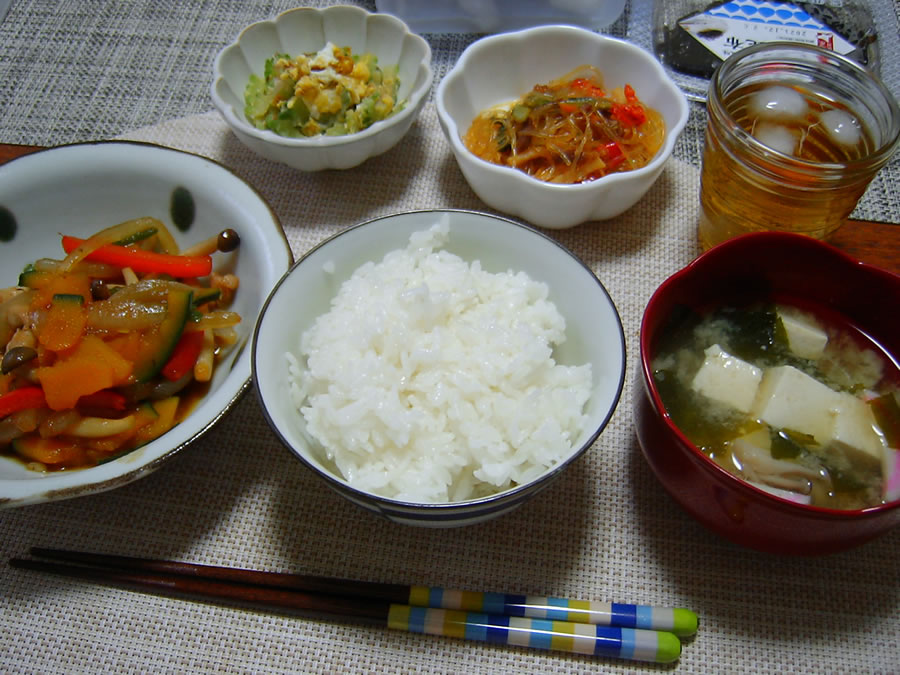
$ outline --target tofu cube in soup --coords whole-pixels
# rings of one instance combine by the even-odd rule
[[[862,400],[848,393],[840,393],[839,398],[839,407],[828,442],[830,454],[836,454],[844,457],[848,463],[857,463],[879,466],[887,449],[877,431],[877,423],[870,407]]]
[[[814,360],[820,358],[823,354],[829,338],[826,333],[811,321],[802,316],[780,310],[778,315],[785,330],[789,347],[792,352],[799,357]]]
[[[864,401],[848,393],[836,391],[792,366],[780,366],[766,371],[762,379],[753,411],[760,420],[777,429],[789,429],[812,436],[828,455],[848,463],[861,462],[875,464],[882,462],[884,445],[876,430],[877,424],[870,408]]]
[[[750,410],[762,377],[762,370],[724,351],[717,343],[704,350],[705,360],[693,379],[692,388],[707,397],[746,413]]]
[[[777,429],[789,429],[812,436],[820,443],[825,443],[831,436],[835,418],[840,409],[840,394],[793,366],[786,365],[768,369],[762,378],[752,412],[755,417]]]
[[[732,306],[675,314],[653,361],[654,376],[662,400],[672,420],[703,453],[731,474],[770,494],[802,504],[841,509],[863,509],[900,498],[900,371],[877,343],[838,316],[799,306],[766,301],[743,306]]]

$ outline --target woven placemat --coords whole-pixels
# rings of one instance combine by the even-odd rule
[[[294,0],[247,0],[243,2],[200,2],[158,3],[151,0],[94,0],[87,2],[48,0],[13,0],[7,17],[0,22],[0,142],[45,145],[110,138],[167,120],[212,110],[208,90],[213,59],[218,51],[234,39],[244,27],[298,5]],[[878,174],[852,216],[856,218],[900,224],[900,154]],[[898,3],[891,0],[872,0],[873,15],[878,26],[883,78],[896,96],[900,98],[900,35],[898,31]],[[620,18],[602,31],[651,50],[654,0],[629,0]],[[478,34],[425,34],[432,49],[436,85]],[[704,105],[692,102],[690,119],[675,149],[674,157],[699,167],[706,121]],[[375,0],[310,0],[303,5],[356,4],[374,12]]]
[[[51,546],[380,581],[689,607],[700,613],[701,628],[673,669],[685,672],[897,672],[900,668],[899,531],[847,553],[821,558],[782,558],[741,549],[704,530],[665,496],[640,454],[634,435],[631,408],[640,314],[659,282],[695,257],[698,173],[693,166],[673,159],[645,199],[618,219],[549,233],[583,259],[607,287],[624,321],[629,365],[625,389],[614,418],[594,446],[546,491],[514,513],[482,525],[453,530],[424,530],[387,523],[340,498],[282,448],[263,418],[252,392],[207,435],[145,479],[100,495],[0,512],[0,552],[4,558],[25,553],[30,546]],[[658,667],[311,621],[126,592],[1,567],[0,572],[0,670],[7,672],[158,672],[561,673],[659,671]],[[259,159],[243,147],[214,113],[201,114],[133,132],[126,137],[185,149],[223,162],[261,191],[280,217],[296,256],[340,229],[372,217],[410,209],[448,207],[489,211],[466,185],[439,130],[432,105],[427,107],[400,146],[349,171],[305,174]]]

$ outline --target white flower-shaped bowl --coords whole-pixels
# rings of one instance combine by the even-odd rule
[[[557,25],[540,27],[486,37],[470,45],[438,86],[435,97],[439,120],[463,175],[476,194],[489,206],[546,228],[568,228],[588,221],[610,219],[630,208],[644,195],[661,173],[687,121],[689,112],[686,98],[655,58],[643,49],[624,41],[572,26]],[[479,158],[465,147],[462,138],[477,115],[489,107],[517,99],[539,84],[558,79],[584,63],[601,69],[608,90],[631,83],[641,101],[660,112],[665,120],[666,132],[664,143],[651,162],[644,167],[579,184],[551,184],[531,177],[519,170],[493,164]]]
[[[63,258],[60,233],[84,237],[106,227],[140,216],[153,216],[166,223],[180,245],[187,246],[214,235],[227,226],[238,232],[242,242],[235,252],[215,255],[215,271],[236,273],[241,279],[232,308],[241,315],[238,342],[216,367],[209,390],[187,417],[161,437],[117,459],[89,468],[43,473],[30,470],[7,454],[0,455],[0,509],[87,495],[122,486],[150,473],[214,425],[230,410],[248,386],[251,373],[249,341],[259,312],[271,288],[293,262],[292,252],[276,215],[253,188],[222,165],[199,156],[151,144],[124,142],[101,142],[60,146],[21,157],[0,167],[0,285],[14,287],[25,264],[40,258]]]
[[[625,369],[625,346],[622,323],[610,295],[590,269],[557,242],[529,226],[507,219],[469,211],[413,211],[378,218],[345,230],[308,252],[278,283],[261,314],[252,345],[253,382],[265,416],[286,447],[339,494],[363,508],[397,523],[438,528],[476,524],[512,511],[542,491],[592,446],[613,415],[621,394]],[[325,452],[306,431],[305,419],[293,404],[287,352],[299,357],[300,336],[328,309],[341,284],[362,264],[381,261],[387,253],[406,247],[412,233],[423,231],[446,218],[450,238],[443,249],[470,262],[479,261],[484,269],[492,272],[521,271],[549,287],[549,297],[566,320],[566,341],[554,348],[553,359],[567,365],[591,363],[593,382],[585,410],[586,420],[580,437],[572,439],[572,454],[531,481],[492,495],[463,501],[425,504],[392,499],[356,488],[337,473],[325,458]]]
[[[237,40],[220,51],[215,60],[211,94],[214,105],[235,134],[247,147],[267,159],[306,171],[351,168],[392,148],[408,131],[426,102],[433,78],[430,47],[424,39],[410,31],[402,21],[390,15],[371,13],[359,7],[338,5],[321,9],[305,7],[285,11],[274,19],[254,23],[241,32]],[[307,138],[292,138],[280,136],[271,131],[258,129],[248,122],[244,114],[244,92],[252,73],[262,74],[265,61],[280,52],[295,55],[319,51],[329,41],[341,47],[350,47],[354,54],[373,53],[381,66],[398,65],[400,85],[398,98],[407,102],[402,110],[360,132],[343,136],[319,136]]]

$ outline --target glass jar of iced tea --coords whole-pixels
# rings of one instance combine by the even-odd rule
[[[746,232],[765,229],[797,232],[825,240],[849,217],[874,175],[887,163],[900,138],[900,108],[889,90],[863,66],[830,50],[796,43],[773,42],[746,48],[726,59],[711,78],[707,102],[707,124],[701,174],[701,208],[698,237],[704,249]]]

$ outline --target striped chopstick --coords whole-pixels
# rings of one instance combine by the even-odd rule
[[[697,633],[698,617],[693,611],[683,608],[669,608],[630,604],[601,602],[552,597],[485,592],[455,591],[434,587],[410,586],[405,602],[414,606],[443,608],[447,609],[479,611],[494,615],[502,615],[564,621],[597,625],[671,632],[680,637],[688,637]]]
[[[226,602],[260,609],[290,611],[315,618],[355,620],[405,631],[584,654],[665,663],[678,659],[681,649],[680,636],[695,633],[698,619],[692,611],[495,593],[479,593],[261,571],[33,547],[31,554],[38,559],[10,559],[13,567],[70,576],[90,581],[187,598]]]

